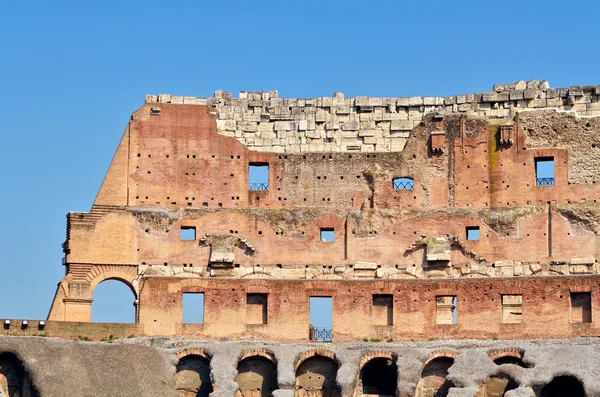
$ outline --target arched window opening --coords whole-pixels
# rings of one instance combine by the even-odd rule
[[[91,314],[92,322],[111,323],[136,323],[136,311],[135,302],[136,298],[131,286],[120,280],[112,279],[108,279],[97,285],[93,292],[93,300]]]
[[[572,376],[557,376],[549,383],[544,386],[539,393],[539,397],[562,397],[566,396],[571,397],[585,397],[586,395],[583,385],[578,379]]]
[[[414,180],[410,178],[403,177],[401,178],[397,178],[393,179],[393,189],[396,190],[413,190],[414,188]]]
[[[20,360],[13,353],[0,353],[0,396],[15,397],[37,397],[38,395],[34,388],[32,383]]]
[[[339,388],[336,381],[338,365],[333,359],[317,355],[304,360],[299,366],[296,373],[295,397],[340,397],[341,395]]]
[[[433,396],[438,397],[446,397],[450,388],[455,386],[452,382],[446,379],[449,369],[454,363],[454,359],[451,357],[439,357],[433,359],[426,364],[421,373],[421,377],[417,386],[417,397]]]
[[[181,358],[176,367],[176,373],[174,376],[176,389],[180,397],[207,397],[213,392],[213,388],[210,373],[210,361],[206,358],[199,355],[192,354]]]
[[[238,363],[238,374],[236,380],[238,384],[239,388],[238,396],[249,397],[267,397],[271,396],[273,391],[278,389],[277,374],[277,368],[275,363],[269,359],[261,356],[252,356],[244,359]]]
[[[531,365],[525,362],[520,358],[512,356],[506,355],[508,356],[504,356],[497,358],[493,361],[496,365],[500,365],[509,364],[517,365],[523,368],[529,368],[532,366]]]
[[[388,358],[379,357],[381,358],[374,358],[366,363],[361,370],[360,377],[362,385],[363,394],[383,396],[395,396],[397,387],[397,366],[395,362]]]
[[[513,379],[509,376],[504,374],[498,374],[485,379],[484,379],[480,395],[482,397],[500,397],[504,396],[507,391],[513,390],[519,387],[519,384]]]

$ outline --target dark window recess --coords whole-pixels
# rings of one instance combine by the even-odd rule
[[[373,295],[372,320],[374,325],[393,325],[393,295],[381,294]]]
[[[570,294],[571,302],[571,322],[577,323],[588,322],[592,322],[591,297],[591,292],[573,292]]]
[[[536,185],[537,186],[555,186],[554,157],[539,157],[535,159]]]
[[[246,299],[246,324],[267,324],[267,294],[257,293],[248,293]]]
[[[393,180],[393,189],[396,190],[413,190],[414,188],[414,180],[409,178],[397,178]]]
[[[472,227],[466,227],[466,236],[467,240],[470,240],[475,241],[480,240],[480,229],[477,225]]]
[[[249,190],[254,191],[264,191],[268,190],[269,184],[269,168],[268,163],[250,163],[249,168]]]
[[[196,228],[194,227],[182,226],[180,232],[180,240],[189,241],[194,241],[196,238]]]

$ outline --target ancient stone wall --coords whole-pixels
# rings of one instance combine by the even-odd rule
[[[241,91],[238,98],[232,98],[231,94],[217,91],[213,98],[201,98],[163,94],[146,96],[146,103],[152,104],[158,113],[162,103],[202,105],[212,107],[220,134],[234,137],[252,150],[279,153],[320,152],[397,152],[403,149],[411,131],[428,113],[447,114],[457,113],[477,115],[491,119],[508,119],[521,110],[550,108],[575,111],[581,116],[600,116],[600,86],[582,86],[554,89],[545,81],[520,82],[496,86],[489,92],[442,97],[421,97],[387,98],[366,97],[346,98],[339,91],[331,97],[304,99],[279,98],[277,91],[255,93]]]
[[[552,341],[548,340],[499,342],[494,341],[442,342],[369,342],[346,344],[293,344],[259,341],[239,343],[157,338],[116,340],[111,343],[68,341],[49,338],[0,337],[0,358],[10,356],[10,361],[0,360],[0,388],[6,378],[17,388],[10,389],[10,396],[63,397],[66,391],[75,396],[166,397],[186,396],[221,397],[270,395],[277,396],[328,396],[357,397],[366,395],[427,396],[461,396],[478,397],[513,396],[545,397],[549,396],[592,397],[600,395],[600,385],[595,372],[599,365],[600,349],[596,340],[583,338],[569,341]],[[17,367],[17,372],[8,370]]]

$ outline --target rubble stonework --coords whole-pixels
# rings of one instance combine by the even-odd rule
[[[279,153],[334,152],[354,151],[359,152],[397,152],[403,149],[411,130],[422,121],[426,114],[433,113],[441,115],[466,114],[495,119],[514,117],[517,112],[530,109],[551,109],[575,111],[580,116],[600,116],[600,86],[575,86],[567,88],[550,88],[548,82],[532,80],[528,82],[522,81],[504,85],[494,85],[493,91],[444,97],[413,97],[395,98],[365,97],[345,98],[342,93],[337,92],[331,97],[303,99],[279,98],[276,90],[265,92],[240,92],[238,98],[232,98],[231,93],[217,91],[213,98],[201,98],[163,94],[146,96],[146,103],[165,103],[203,105],[213,107],[218,130],[221,135],[234,137],[252,150]]]

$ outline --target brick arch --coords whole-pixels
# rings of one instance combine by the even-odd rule
[[[210,354],[206,353],[204,349],[200,348],[187,348],[176,353],[175,356],[176,356],[178,360],[184,357],[191,355],[197,355],[209,360],[212,358]]]
[[[238,360],[238,363],[243,360],[247,358],[255,356],[259,356],[267,359],[271,361],[276,364],[276,360],[274,354],[271,352],[265,349],[252,349],[248,350],[245,350],[240,356]]]
[[[492,361],[494,361],[500,358],[505,357],[512,357],[517,358],[522,360],[523,358],[524,352],[521,350],[514,348],[508,348],[506,349],[501,349],[488,351],[488,355]]]
[[[396,355],[390,351],[386,351],[380,350],[382,351],[373,351],[369,352],[362,356],[360,362],[359,367],[362,368],[370,361],[373,359],[378,358],[382,358],[389,359],[395,361],[396,359]]]
[[[340,363],[333,351],[326,349],[312,349],[301,353],[298,358],[295,365],[294,370],[297,371],[300,365],[305,361],[310,358],[318,356],[328,358],[333,360],[339,367]]]
[[[96,287],[102,282],[108,280],[117,280],[122,282],[128,286],[134,295],[136,301],[139,295],[137,288],[137,268],[133,267],[117,266],[97,266],[91,269],[93,270],[86,277],[90,284],[89,292],[90,298],[91,298]]]

